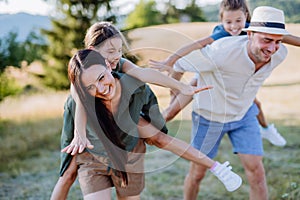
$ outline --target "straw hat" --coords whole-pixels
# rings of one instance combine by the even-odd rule
[[[288,31],[285,30],[285,26],[284,13],[283,11],[272,7],[266,6],[261,6],[254,9],[250,24],[248,28],[244,28],[243,31],[253,31],[267,33],[272,34],[285,35],[289,35]]]

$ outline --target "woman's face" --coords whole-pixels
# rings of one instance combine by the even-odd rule
[[[242,33],[242,28],[246,27],[245,26],[246,21],[246,17],[244,12],[240,10],[237,10],[233,11],[224,11],[222,17],[222,23],[224,27],[224,28],[230,35],[235,36],[240,35],[241,31]]]
[[[111,69],[115,69],[122,55],[122,45],[123,43],[121,38],[119,37],[112,37],[114,38],[110,38],[104,41],[102,45],[100,45],[100,47],[93,49],[98,52],[107,60],[110,65]]]
[[[82,72],[82,81],[84,88],[86,88],[90,95],[100,98],[104,100],[111,100],[114,96],[116,92],[116,85],[115,80],[111,73],[111,69],[99,64],[100,65],[93,65],[86,69]]]

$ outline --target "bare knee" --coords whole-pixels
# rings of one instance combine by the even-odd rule
[[[63,176],[60,177],[61,181],[62,181],[67,184],[71,184],[76,180],[77,174],[77,166],[75,162],[75,158],[73,158],[72,161],[67,169],[64,173]]]
[[[245,158],[243,161],[245,172],[250,184],[257,184],[264,183],[265,181],[265,172],[262,160],[262,158],[258,156],[253,156],[248,158],[251,162],[245,161]]]
[[[206,173],[206,168],[196,164],[192,163],[191,164],[190,168],[189,173],[188,173],[186,178],[189,179],[190,182],[194,184],[199,184],[204,177]]]

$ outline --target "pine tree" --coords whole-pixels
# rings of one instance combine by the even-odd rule
[[[69,82],[67,76],[67,69],[68,63],[74,52],[79,49],[84,48],[84,37],[87,29],[95,22],[114,18],[115,17],[110,15],[111,5],[112,0],[86,0],[82,1],[66,0],[58,0],[56,3],[56,17],[51,18],[52,26],[52,30],[42,30],[42,33],[46,35],[48,40],[49,45],[45,57],[46,62],[45,67],[47,74],[44,80],[45,84],[56,89],[65,89],[69,88]]]

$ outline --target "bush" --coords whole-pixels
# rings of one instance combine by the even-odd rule
[[[14,78],[8,77],[5,73],[1,73],[3,74],[0,74],[0,101],[1,101],[7,96],[11,95],[15,95],[21,92],[22,90],[21,86],[19,86]]]

